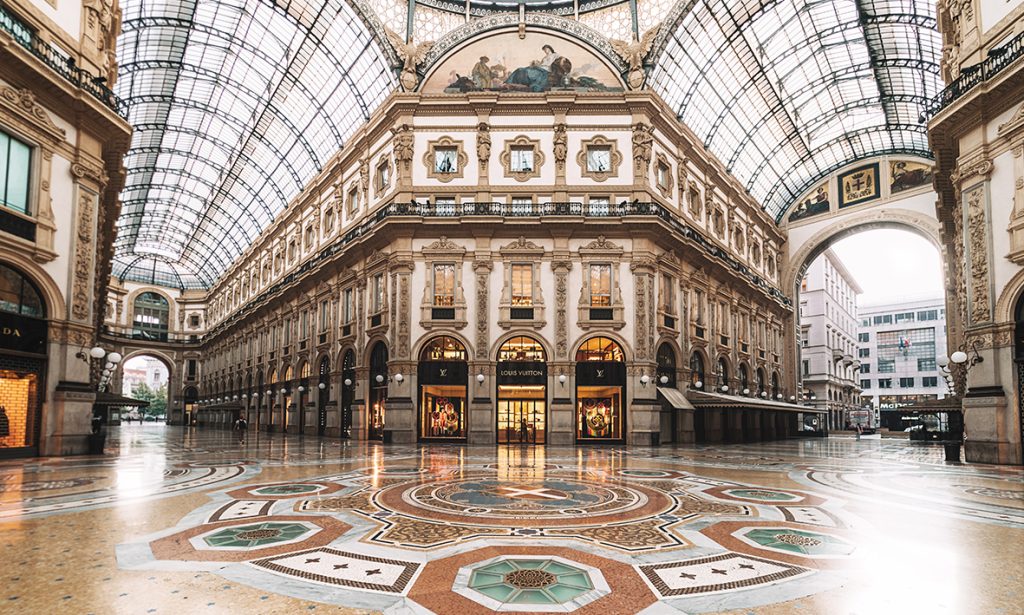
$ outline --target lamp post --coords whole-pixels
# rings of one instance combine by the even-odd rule
[[[950,362],[962,371],[959,375],[964,388],[966,388],[966,381],[968,373],[974,366],[983,362],[983,358],[979,353],[977,347],[977,340],[975,340],[970,347],[971,355],[962,347],[947,357],[941,357],[937,359],[937,364],[942,368],[943,376],[947,383],[947,387],[952,390],[954,398],[960,401],[960,410],[947,410],[948,418],[948,431],[951,439],[944,442],[946,461],[961,462],[960,450],[964,436],[964,423],[962,405],[962,398],[965,392],[960,390],[949,366]]]

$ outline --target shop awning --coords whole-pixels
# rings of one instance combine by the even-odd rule
[[[223,402],[221,403],[213,404],[206,406],[201,406],[198,411],[219,410],[240,410],[244,407],[238,402]]]
[[[680,410],[694,410],[694,407],[681,391],[675,388],[669,387],[658,387],[656,391],[674,408]]]
[[[827,410],[792,403],[749,397],[737,396],[720,393],[691,390],[687,394],[687,398],[695,408],[757,409],[809,413],[825,414]]]
[[[98,406],[113,407],[121,406],[128,407],[148,407],[150,403],[146,401],[123,396],[115,393],[105,391],[101,391],[97,393],[94,405]]]

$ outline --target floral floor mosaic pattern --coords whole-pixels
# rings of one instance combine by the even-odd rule
[[[918,612],[923,600],[936,612],[1013,612],[1024,581],[1019,557],[997,562],[1013,544],[1024,547],[1024,473],[1018,469],[946,465],[917,449],[901,455],[887,444],[844,442],[822,452],[796,441],[755,446],[630,449],[410,447],[323,443],[281,436],[254,442],[223,434],[199,434],[192,445],[177,445],[180,430],[165,428],[162,442],[157,432],[123,435],[148,453],[162,445],[163,464],[140,471],[148,462],[129,456],[46,461],[20,469],[19,480],[4,480],[0,511],[18,523],[0,523],[0,539],[15,568],[81,522],[105,523],[112,542],[87,535],[66,551],[68,564],[81,557],[74,574],[92,579],[87,597],[69,590],[52,609],[42,606],[72,571],[57,574],[64,562],[51,559],[52,581],[9,573],[5,609],[37,599],[41,612],[181,612],[205,603],[214,612],[287,612],[324,608],[396,614],[449,613],[661,613]],[[980,583],[948,556],[950,535],[978,544],[993,541],[989,557],[1004,580],[985,608],[962,610],[966,597],[938,581],[914,602],[888,583],[909,566],[959,568],[961,577]],[[15,475],[16,466],[0,462],[0,476]],[[146,580],[147,591],[124,585],[129,579]],[[110,517],[121,518],[128,526],[109,526]],[[940,534],[945,542],[940,552],[931,540]],[[103,593],[104,583],[125,591]],[[89,548],[98,564],[87,566]]]

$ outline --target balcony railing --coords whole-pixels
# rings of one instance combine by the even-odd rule
[[[185,335],[162,334],[155,335],[151,333],[138,331],[128,328],[104,326],[101,335],[110,338],[138,341],[141,342],[182,345],[183,344],[192,344],[199,345],[200,339],[194,335]]]
[[[29,26],[22,21],[5,6],[0,3],[0,29],[10,35],[13,39],[37,58],[72,84],[88,93],[123,118],[127,118],[128,104],[119,98],[106,86],[104,78],[95,76],[83,69],[76,66],[74,61],[48,43],[41,40]]]
[[[368,235],[380,224],[388,219],[413,218],[534,217],[542,218],[561,217],[605,218],[650,217],[660,219],[682,236],[696,244],[707,255],[719,261],[786,306],[791,306],[793,302],[780,291],[722,248],[660,204],[647,202],[591,203],[572,202],[515,204],[503,203],[425,203],[412,201],[387,203],[371,213],[361,222],[347,231],[339,238],[250,300],[236,312],[231,322],[298,280],[306,273],[313,270],[332,257],[344,251],[353,243]],[[226,319],[207,333],[213,336],[230,322]],[[370,326],[378,326],[381,322],[372,322]]]
[[[980,63],[964,68],[959,76],[936,96],[927,106],[921,114],[921,120],[925,121],[933,117],[978,85],[994,77],[1024,54],[1024,33],[1020,33],[1006,44],[990,51],[988,57]]]

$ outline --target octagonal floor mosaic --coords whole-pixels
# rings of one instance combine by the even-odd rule
[[[226,434],[212,434],[191,443],[170,428],[159,436],[133,442],[136,451],[161,451],[167,460],[156,479],[143,460],[132,457],[44,462],[3,485],[25,484],[20,500],[1,500],[0,513],[19,522],[0,526],[11,564],[6,607],[31,598],[30,612],[191,612],[204,603],[213,612],[290,612],[323,608],[407,615],[429,613],[663,613],[920,612],[923,603],[935,612],[1013,612],[1024,578],[1018,559],[1007,554],[1007,545],[1024,544],[1024,473],[1010,469],[943,465],[939,448],[934,458],[862,441],[816,449],[800,443],[728,447],[640,449],[558,449],[370,446],[352,444],[306,449],[301,438],[279,436],[243,446]],[[961,539],[972,544],[993,544],[986,556],[1002,580],[980,606],[937,582],[911,602],[885,584],[911,569],[936,572],[950,568],[949,543]],[[39,545],[72,545],[42,569],[22,539],[47,531]],[[78,598],[71,589],[54,603],[54,587],[73,574],[91,587],[117,587]],[[108,532],[119,544],[105,543],[76,523]],[[16,569],[37,570],[30,587]],[[47,498],[37,498],[41,482],[51,486]],[[972,576],[972,588],[985,585],[985,578]],[[75,569],[58,574],[65,562]],[[0,463],[1,475],[14,467]]]

